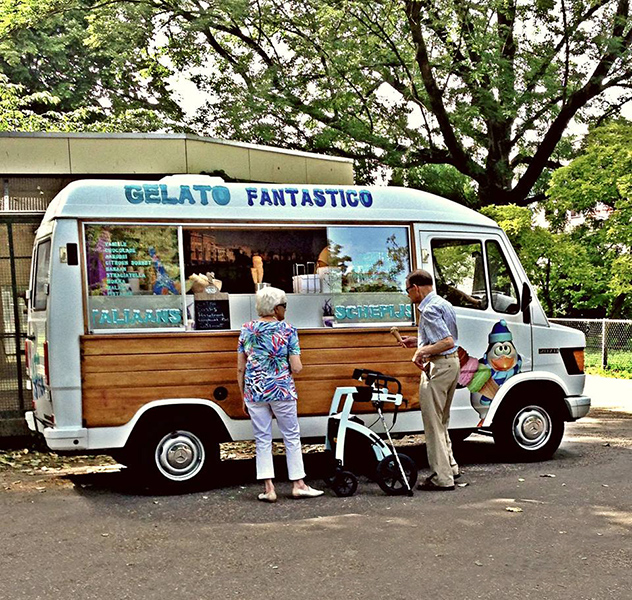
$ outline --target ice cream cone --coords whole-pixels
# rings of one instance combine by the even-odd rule
[[[461,365],[460,373],[458,381],[458,384],[465,387],[471,382],[474,376],[478,369],[479,364],[477,359],[473,357],[469,357],[465,363]]]
[[[397,327],[393,327],[390,329],[390,333],[394,336],[398,343],[402,343],[402,338]]]
[[[479,391],[483,386],[487,380],[491,377],[491,369],[487,365],[479,363],[476,371],[467,386],[470,391],[475,393]]]
[[[479,393],[487,398],[492,399],[494,398],[500,386],[495,382],[493,378],[490,377],[483,385],[479,390]]]

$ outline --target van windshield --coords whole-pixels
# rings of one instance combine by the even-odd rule
[[[45,310],[47,306],[48,291],[51,243],[50,238],[37,246],[35,258],[36,263],[35,278],[32,304],[33,310]]]

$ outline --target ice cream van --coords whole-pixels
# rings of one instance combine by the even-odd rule
[[[396,326],[402,335],[415,334],[416,313],[404,291],[407,272],[420,267],[433,273],[436,291],[453,303],[458,317],[461,375],[449,422],[454,439],[478,432],[494,435],[499,459],[540,460],[552,456],[562,440],[565,424],[588,413],[591,400],[583,394],[585,337],[581,332],[549,323],[506,236],[495,222],[454,202],[416,190],[391,187],[287,185],[231,183],[205,176],[176,175],[157,181],[80,180],[69,185],[50,204],[36,235],[28,300],[27,364],[33,391],[33,409],[26,414],[29,427],[43,436],[50,450],[107,453],[152,481],[182,487],[209,477],[218,466],[220,442],[252,439],[251,423],[243,409],[236,378],[236,343],[242,324],[256,317],[254,299],[257,288],[270,284],[288,293],[287,319],[298,328],[304,369],[296,379],[303,439],[323,441],[330,402],[337,386],[351,386],[354,368],[371,369],[400,379],[408,405],[400,411],[391,433],[399,436],[424,432],[418,404],[419,371],[411,361],[413,350],[399,347],[390,330]],[[358,403],[356,417],[371,425],[374,415]]]

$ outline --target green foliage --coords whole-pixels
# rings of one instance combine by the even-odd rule
[[[3,78],[3,86],[12,86],[10,92],[18,104],[10,107],[4,102],[0,108],[0,126],[1,130],[112,131],[154,131],[169,125],[174,126],[183,113],[170,96],[165,83],[171,72],[159,62],[160,55],[152,48],[153,10],[142,4],[131,4],[121,11],[115,3],[102,5],[94,0],[3,0],[0,4],[0,74]]]
[[[66,112],[58,111],[59,99],[47,92],[26,93],[23,85],[10,83],[5,75],[0,72],[0,131],[22,131],[26,132],[43,131],[76,132],[86,131],[93,132],[114,132],[127,131],[146,132],[157,131],[164,123],[155,112],[145,109],[127,109],[112,113],[100,107],[85,107]],[[31,108],[35,104],[41,107],[47,106],[48,110],[38,113]]]
[[[580,153],[568,166],[559,169],[553,174],[547,194],[551,201],[546,205],[547,215],[553,226],[558,229],[566,225],[568,213],[572,211],[591,221],[595,219],[595,214],[601,204],[611,208],[625,208],[619,202],[630,202],[630,175],[632,171],[632,124],[623,120],[592,130],[585,139]],[[626,237],[630,240],[630,232]]]
[[[587,136],[580,153],[569,165],[556,171],[552,177],[545,209],[552,226],[558,231],[567,230],[567,238],[577,243],[579,256],[585,257],[594,278],[592,286],[583,291],[596,293],[596,307],[602,306],[602,313],[595,316],[624,317],[632,315],[632,188],[630,184],[632,176],[632,123],[621,120],[593,130]],[[568,223],[571,214],[582,222],[578,225]]]
[[[473,4],[455,0],[407,0],[397,3],[374,0],[233,0],[194,2],[115,0],[0,0],[0,69],[12,84],[24,84],[25,107],[39,115],[51,110],[33,95],[46,92],[56,99],[59,113],[101,106],[106,118],[130,110],[154,110],[168,128],[180,126],[182,113],[171,87],[175,73],[193,82],[208,99],[189,124],[195,131],[232,139],[353,157],[359,183],[373,182],[380,170],[396,170],[395,179],[443,194],[467,204],[527,204],[542,191],[551,168],[568,154],[567,127],[574,119],[586,121],[607,115],[630,99],[632,69],[629,3],[616,0],[557,2],[550,0],[482,0]]]
[[[586,373],[595,375],[625,379],[632,379],[632,352],[626,351],[609,351],[608,356],[608,366],[604,369],[602,366],[602,360],[601,353],[597,351],[586,352],[585,361],[586,359]]]
[[[477,206],[477,192],[470,179],[451,165],[440,165],[429,164],[407,169],[393,169],[391,184],[415,188],[443,197],[467,206]]]
[[[549,169],[569,152],[563,133],[574,118],[589,118],[588,106],[596,117],[609,109],[608,101],[621,102],[628,92],[618,85],[630,78],[629,36],[622,35],[629,27],[628,7],[613,0],[604,0],[604,10],[594,11],[587,0],[559,4],[540,0],[520,3],[491,0],[468,5],[456,0],[408,0],[401,4],[361,0],[307,0],[300,3],[266,0],[253,3],[231,1],[203,9],[182,10],[170,25],[183,31],[169,51],[190,55],[197,48],[195,64],[213,64],[213,71],[195,75],[200,87],[214,94],[195,120],[201,128],[214,127],[219,136],[333,153],[361,160],[361,181],[367,181],[366,168],[383,165],[399,171],[393,179],[449,195],[462,202],[528,205],[531,190],[541,194]],[[466,177],[469,187],[453,181],[448,167]],[[203,33],[210,44],[194,46]],[[602,93],[613,87],[612,96]]]

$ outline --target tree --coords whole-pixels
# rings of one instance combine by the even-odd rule
[[[153,10],[141,4],[126,6],[125,17],[129,22],[118,19],[121,14],[115,7],[102,7],[94,0],[5,0],[0,3],[0,72],[4,96],[12,95],[14,112],[3,111],[0,115],[0,129],[28,130],[155,131],[169,123],[176,123],[182,116],[182,110],[172,98],[166,82],[171,72],[161,64],[151,48]]]
[[[612,301],[609,285],[610,280],[607,269],[601,269],[599,265],[600,248],[588,236],[553,230],[547,226],[537,224],[534,208],[509,206],[489,206],[482,209],[483,213],[496,221],[507,234],[519,257],[531,282],[535,287],[540,301],[549,317],[574,317],[597,318],[607,316],[606,309]]]
[[[149,98],[162,110],[172,71],[189,77],[209,98],[192,123],[194,129],[228,138],[347,156],[355,160],[358,181],[369,181],[380,168],[400,169],[402,183],[412,182],[414,170],[425,165],[446,165],[465,175],[476,186],[476,205],[505,204],[527,205],[543,196],[547,175],[570,150],[568,127],[572,122],[593,121],[610,115],[630,100],[632,68],[630,0],[402,0],[398,3],[381,0],[210,0],[206,2],[162,0],[45,0],[83,11],[90,23],[90,45],[112,49],[105,54],[121,77],[107,77],[98,83],[114,98],[117,86],[138,83],[138,68],[146,57],[150,86],[134,88],[133,99]]]
[[[632,133],[632,123],[621,120],[591,130],[584,140],[578,156],[567,166],[553,172],[546,202],[541,205],[549,225],[536,225],[533,209],[514,206],[487,206],[481,212],[497,221],[507,234],[519,255],[529,277],[536,287],[539,297],[549,316],[609,318],[632,318]]]
[[[620,120],[593,130],[585,139],[581,153],[567,166],[558,170],[553,174],[550,187],[547,194],[549,198],[545,206],[549,220],[557,231],[567,230],[569,237],[580,242],[591,256],[591,274],[598,280],[604,283],[606,317],[630,316],[632,310],[632,123]],[[569,214],[573,213],[578,224],[569,226]]]
[[[230,138],[332,153],[355,158],[361,178],[368,178],[376,167],[403,168],[404,172],[428,164],[450,165],[476,183],[479,205],[512,203],[525,206],[543,192],[538,179],[563,156],[568,125],[575,119],[599,118],[630,100],[632,30],[629,0],[481,0],[464,3],[460,0],[406,0],[398,4],[381,0],[308,0],[298,3],[281,0],[227,0],[207,3],[152,0],[154,23],[166,40],[162,46],[174,67],[190,73],[198,88],[212,96],[197,116],[196,126]],[[122,0],[109,5],[122,12],[136,5]]]

